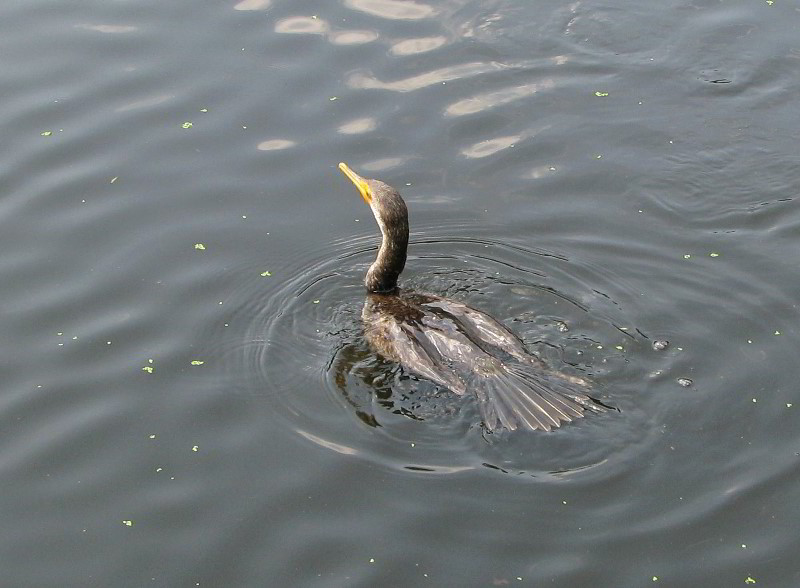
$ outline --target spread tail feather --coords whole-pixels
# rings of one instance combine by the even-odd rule
[[[520,428],[524,429],[549,431],[575,419],[583,417],[586,409],[602,413],[607,409],[592,399],[585,393],[582,385],[556,373],[535,370],[523,364],[503,365],[503,370],[486,377],[480,377],[480,381],[474,381],[480,410],[485,427],[490,431],[503,427],[510,430]]]

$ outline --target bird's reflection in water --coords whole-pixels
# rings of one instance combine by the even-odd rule
[[[453,414],[459,407],[458,398],[449,398],[448,392],[404,372],[401,366],[376,354],[361,335],[357,341],[349,341],[337,351],[330,366],[337,390],[346,403],[353,408],[355,415],[365,424],[371,427],[380,427],[389,414],[403,417],[416,421],[425,421]]]

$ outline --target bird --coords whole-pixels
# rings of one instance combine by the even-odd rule
[[[585,412],[604,412],[607,406],[589,396],[590,384],[586,379],[552,370],[540,359],[528,351],[520,338],[494,318],[461,302],[435,295],[398,288],[398,279],[406,264],[409,239],[408,207],[398,191],[380,180],[360,176],[345,163],[339,163],[339,169],[355,186],[375,217],[381,233],[381,241],[375,261],[370,265],[364,280],[367,296],[362,312],[365,339],[373,351],[418,377],[429,381],[462,397],[472,394],[476,399],[484,429],[490,433],[502,430],[535,430],[550,431],[583,416]]]

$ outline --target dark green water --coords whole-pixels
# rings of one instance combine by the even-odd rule
[[[402,0],[171,2],[31,1],[0,6],[0,435],[0,557],[3,586],[680,586],[799,585],[800,401],[798,386],[800,215],[797,98],[800,93],[800,10],[792,2],[413,2]],[[504,322],[553,367],[592,379],[602,400],[618,408],[547,434],[484,435],[476,408],[374,356],[361,337],[362,276],[375,255],[378,231],[369,211],[336,166],[340,161],[400,188],[411,208],[412,240],[404,285],[465,301]]]

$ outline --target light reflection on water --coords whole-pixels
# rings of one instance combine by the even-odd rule
[[[345,0],[345,6],[354,10],[366,13],[370,15],[382,18],[396,20],[415,20],[431,18],[436,15],[436,11],[431,5],[416,1],[402,0]]]

